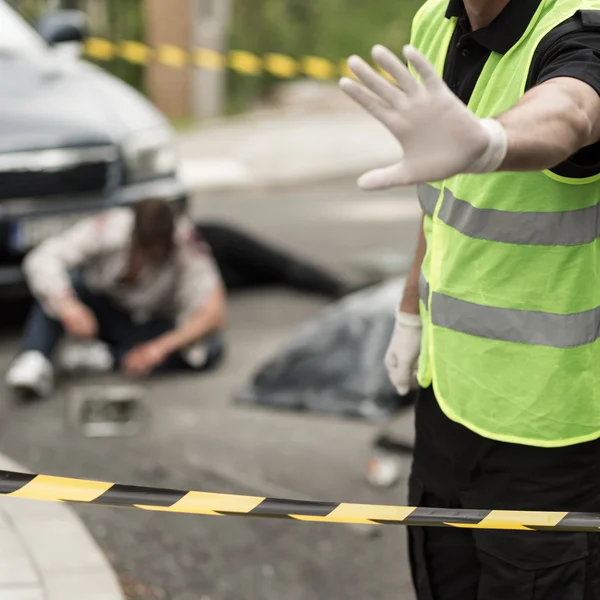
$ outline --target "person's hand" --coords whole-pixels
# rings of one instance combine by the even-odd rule
[[[58,311],[58,316],[64,327],[66,332],[73,337],[85,339],[92,339],[96,337],[98,333],[98,324],[94,313],[84,304],[76,298],[68,298],[61,301]]]
[[[360,178],[359,186],[364,189],[379,189],[442,180],[460,173],[481,173],[495,171],[500,167],[507,153],[507,137],[503,126],[495,119],[479,119],[453,94],[430,63],[416,48],[409,46],[404,47],[404,55],[421,78],[420,83],[397,56],[385,47],[377,45],[372,50],[373,60],[398,83],[398,87],[389,82],[358,56],[349,57],[348,66],[361,83],[347,77],[341,79],[340,86],[343,91],[381,122],[397,138],[403,152],[400,162],[390,167],[369,172]]]
[[[128,352],[123,359],[122,369],[127,376],[134,377],[142,377],[149,374],[166,360],[171,352],[171,350],[167,343],[160,339],[158,339],[137,346]]]
[[[416,376],[421,343],[421,319],[419,315],[406,313],[399,311],[396,316],[396,321],[394,331],[384,361],[389,378],[400,396],[406,396],[410,390],[418,387]]]

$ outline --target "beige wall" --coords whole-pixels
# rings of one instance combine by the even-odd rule
[[[146,41],[149,45],[155,47],[161,44],[167,44],[188,49],[192,49],[191,0],[145,0],[147,36]],[[152,62],[146,70],[146,84],[149,95],[153,102],[170,118],[181,118],[190,115],[191,111],[192,69],[189,67],[175,68]]]

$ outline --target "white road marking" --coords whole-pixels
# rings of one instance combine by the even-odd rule
[[[350,201],[322,206],[322,216],[338,220],[361,222],[376,222],[399,221],[407,222],[418,220],[423,213],[417,200],[406,200],[395,197],[371,198],[366,197],[364,201]]]
[[[252,176],[250,171],[244,164],[239,161],[225,158],[216,158],[212,159],[191,159],[183,160],[179,167],[179,174],[186,186],[192,190],[215,187],[234,187],[248,185],[252,180]]]

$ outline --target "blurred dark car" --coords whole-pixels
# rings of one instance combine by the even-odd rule
[[[56,234],[81,218],[113,207],[131,204],[146,198],[158,196],[170,199],[184,207],[187,201],[185,189],[176,174],[177,163],[173,148],[171,128],[161,114],[135,90],[97,67],[60,51],[69,48],[68,43],[81,43],[86,35],[86,22],[83,14],[73,11],[62,11],[50,14],[40,20],[36,30],[29,26],[5,0],[0,0],[0,298],[5,300],[26,295],[27,291],[20,268],[21,260],[30,249],[49,236]]]

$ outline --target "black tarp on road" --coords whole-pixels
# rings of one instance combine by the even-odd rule
[[[393,330],[395,312],[404,287],[404,279],[390,281],[353,294],[326,308],[323,313],[303,326],[279,352],[256,372],[251,381],[236,398],[236,402],[284,409],[321,412],[366,419],[385,419],[413,402],[413,396],[400,397],[388,380],[383,360]]]

